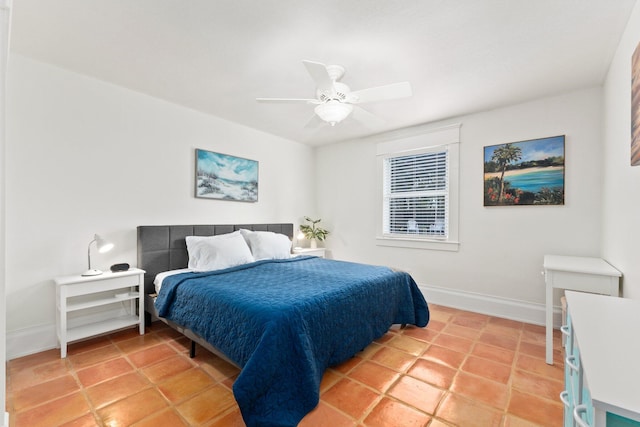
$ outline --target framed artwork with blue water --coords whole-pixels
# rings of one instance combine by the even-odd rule
[[[636,166],[640,165],[640,44],[639,42],[632,56],[631,95],[631,166]]]
[[[196,149],[195,197],[202,198],[250,202],[258,202],[258,162],[253,160],[243,158],[200,149]]]
[[[565,157],[565,135],[549,137],[495,145],[484,147],[484,206],[543,205],[564,205]]]

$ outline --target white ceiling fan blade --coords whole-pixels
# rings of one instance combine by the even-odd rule
[[[304,128],[309,129],[316,129],[325,125],[327,125],[328,124],[318,117],[315,113],[307,122],[304,127]]]
[[[395,99],[400,98],[408,97],[412,96],[412,90],[409,82],[401,82],[383,86],[375,87],[352,92],[349,94],[349,102],[356,103],[361,103]]]
[[[315,104],[319,104],[320,102],[319,100],[315,99],[309,99],[287,98],[256,98],[256,101],[261,102],[287,103],[298,103]]]
[[[311,77],[315,82],[318,89],[323,92],[328,92],[333,90],[333,81],[328,73],[326,65],[321,63],[305,60],[302,61]]]
[[[365,109],[361,107],[356,105],[351,115],[352,119],[368,127],[374,128],[374,127],[383,125],[386,121],[382,118],[378,116],[373,114]]]

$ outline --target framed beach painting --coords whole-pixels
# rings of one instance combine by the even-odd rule
[[[640,42],[636,48],[632,56],[631,96],[631,166],[635,166],[640,165]]]
[[[564,205],[565,135],[557,136],[489,146],[484,147],[484,206],[537,205]]]
[[[196,163],[195,196],[201,198],[250,202],[256,202],[258,198],[258,162],[256,161],[224,154],[204,150],[196,149]]]

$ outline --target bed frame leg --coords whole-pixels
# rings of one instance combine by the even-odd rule
[[[196,355],[196,342],[192,340],[191,342],[190,353],[189,352],[190,358],[194,358]]]
[[[407,326],[406,322],[405,324],[404,322],[402,325],[401,323],[400,329],[405,329]]]
[[[151,318],[151,314],[150,313],[145,311],[144,314],[144,323],[145,327],[147,327],[151,326],[152,322]]]

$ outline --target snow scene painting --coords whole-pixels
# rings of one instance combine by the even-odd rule
[[[525,205],[564,205],[564,183],[565,161],[564,147],[565,136],[557,136],[484,147],[484,206]]]
[[[196,197],[235,201],[256,202],[258,198],[258,162],[256,161],[218,153],[204,150],[196,149]]]

